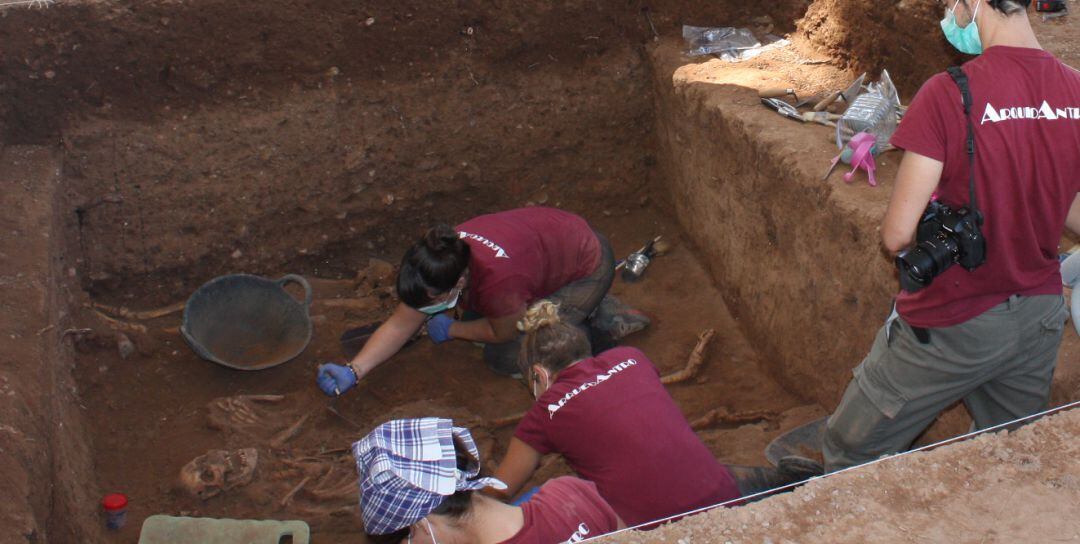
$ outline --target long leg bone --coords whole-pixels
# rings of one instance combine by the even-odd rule
[[[765,410],[742,411],[740,412],[730,413],[724,408],[712,409],[704,415],[690,422],[691,428],[695,430],[712,427],[719,424],[741,425],[749,423],[770,422],[774,421],[780,416],[776,412]]]
[[[703,363],[704,359],[704,352],[707,346],[715,334],[715,330],[710,328],[705,330],[699,335],[697,344],[692,351],[684,368],[673,373],[661,377],[661,382],[666,385],[678,383],[688,380],[695,376]]]
[[[124,307],[115,307],[96,302],[92,302],[92,306],[96,309],[125,319],[136,320],[140,321],[154,319],[182,311],[185,306],[186,302],[179,302],[165,307],[152,310],[142,311],[134,311]]]

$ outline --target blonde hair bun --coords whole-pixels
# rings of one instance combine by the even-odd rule
[[[544,299],[535,303],[527,310],[526,314],[517,324],[517,328],[521,331],[527,333],[533,332],[543,328],[553,326],[561,323],[558,304],[549,300]]]

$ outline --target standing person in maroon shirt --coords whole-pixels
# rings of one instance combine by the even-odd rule
[[[348,365],[325,364],[319,367],[317,382],[326,394],[334,396],[352,387],[371,370],[395,354],[426,322],[429,339],[439,344],[454,339],[484,343],[484,360],[495,373],[515,375],[521,334],[515,327],[530,302],[547,297],[561,302],[566,321],[587,330],[586,321],[610,289],[616,263],[608,240],[577,215],[553,208],[531,207],[475,217],[453,228],[443,224],[432,229],[405,254],[397,280],[397,291],[401,304]],[[456,320],[447,312],[459,304],[477,319]]]
[[[524,320],[525,335],[519,364],[537,399],[518,426],[495,476],[508,486],[500,495],[512,498],[533,475],[543,454],[560,453],[581,478],[595,483],[600,494],[631,527],[821,475],[821,465],[798,457],[786,457],[779,468],[725,466],[717,461],[694,432],[662,384],[658,370],[639,349],[627,347],[613,348],[593,357],[587,337],[577,328],[561,321],[556,304],[545,300],[533,305]]]
[[[941,25],[949,42],[965,53],[982,55],[961,67],[967,80],[970,115],[966,116],[961,74],[938,74],[923,85],[891,141],[905,151],[881,231],[885,247],[894,255],[917,242],[922,251],[933,250],[916,231],[933,193],[952,210],[977,207],[982,216],[981,231],[985,241],[985,262],[971,270],[969,265],[940,267],[923,289],[908,283],[897,298],[894,312],[877,336],[868,356],[854,371],[854,378],[827,424],[824,449],[827,470],[837,470],[907,449],[946,406],[962,399],[979,430],[1042,411],[1046,406],[1067,310],[1063,298],[1057,246],[1064,226],[1080,233],[1080,74],[1040,48],[1025,11],[1031,0],[951,0]],[[917,249],[900,254],[902,282],[920,277],[909,273]],[[974,145],[969,155],[969,125]]]

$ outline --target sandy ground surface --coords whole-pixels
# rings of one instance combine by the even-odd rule
[[[795,491],[747,507],[714,510],[648,533],[624,533],[608,537],[602,541],[633,543],[768,543],[821,542],[844,543],[877,542],[1080,542],[1080,518],[1076,515],[1080,497],[1080,447],[1075,439],[1080,430],[1080,411],[1074,410],[1040,420],[1015,432],[985,435],[941,449],[888,459],[876,465],[816,480]]]

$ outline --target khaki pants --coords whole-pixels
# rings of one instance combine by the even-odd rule
[[[963,400],[979,430],[1045,410],[1068,309],[1060,294],[1027,297],[1014,296],[977,317],[956,326],[930,329],[928,344],[920,343],[912,328],[900,318],[889,323],[879,331],[869,354],[854,371],[854,377],[835,412],[828,419],[823,448],[826,470],[830,472],[871,461],[881,456],[906,450],[946,407],[958,400]]]

